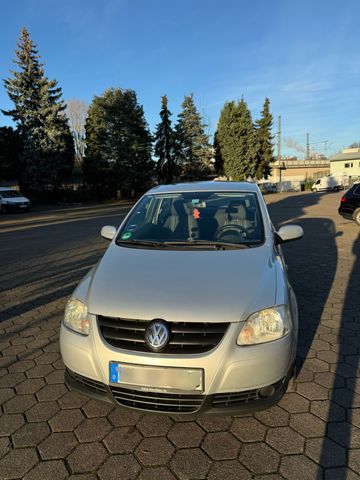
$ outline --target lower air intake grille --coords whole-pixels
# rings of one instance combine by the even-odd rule
[[[229,325],[228,323],[201,323],[179,322],[166,322],[170,330],[170,339],[168,344],[161,354],[194,354],[208,351],[214,348],[222,339]],[[141,320],[106,317],[98,315],[98,322],[101,334],[105,341],[116,348],[142,352],[150,352],[145,343],[145,331],[150,322]]]
[[[144,392],[136,390],[121,388],[112,386],[111,390],[117,403],[123,406],[137,408],[156,412],[183,413],[187,413],[196,412],[201,406],[204,399],[204,395],[180,394],[150,392]]]
[[[219,408],[235,406],[237,404],[246,404],[253,401],[260,399],[259,390],[257,389],[255,390],[250,390],[242,392],[227,393],[214,395],[213,402],[213,408]]]
[[[79,383],[82,384],[87,387],[102,393],[106,394],[108,390],[106,385],[98,381],[85,377],[82,376],[68,369],[67,370],[67,371],[70,377],[71,377]]]

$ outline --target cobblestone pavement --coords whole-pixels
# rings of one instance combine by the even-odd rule
[[[243,417],[172,417],[144,414],[103,404],[69,391],[63,381],[63,364],[60,358],[58,340],[59,326],[66,299],[78,281],[99,258],[108,244],[98,236],[103,224],[118,224],[127,208],[120,205],[85,207],[0,217],[0,479],[117,479],[165,480],[176,479],[244,480],[249,479],[300,479],[349,480],[360,479],[360,385],[359,381],[360,299],[360,228],[336,215],[341,194],[271,194],[266,197],[274,224],[291,221],[302,225],[306,233],[304,239],[284,247],[291,281],[298,296],[301,319],[296,392],[286,394],[279,404],[271,409]]]

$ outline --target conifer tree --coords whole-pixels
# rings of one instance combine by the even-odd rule
[[[3,113],[11,117],[16,124],[22,142],[21,160],[22,184],[29,189],[40,191],[49,186],[56,189],[61,181],[70,176],[73,167],[74,157],[74,145],[64,113],[65,108],[62,98],[62,93],[55,80],[49,80],[45,75],[38,51],[27,30],[23,27],[18,44],[18,48],[15,52],[16,56],[14,62],[20,69],[11,71],[12,76],[4,81],[5,87],[10,98],[14,104],[14,108]]]
[[[0,127],[0,179],[9,180],[18,180],[20,175],[20,169],[19,156],[21,143],[20,142],[20,138],[18,134],[12,127]]]
[[[254,131],[250,112],[243,98],[236,105],[234,101],[225,103],[220,116],[217,129],[217,138],[220,146],[220,150],[224,163],[224,174],[233,180],[240,181],[254,176],[255,172],[255,157],[256,153]]]
[[[106,196],[112,195],[117,192],[128,194],[140,192],[145,190],[153,172],[154,164],[151,158],[152,140],[144,115],[142,106],[138,104],[135,91],[111,88],[106,90],[102,96],[95,96],[89,108],[86,124],[86,153],[83,166],[86,181],[99,195]]]
[[[159,181],[161,183],[172,183],[176,176],[177,176],[178,170],[175,160],[174,141],[174,133],[171,126],[171,113],[168,109],[168,100],[166,94],[162,98],[162,107],[160,113],[161,121],[157,126],[154,139],[155,143],[155,155],[158,159],[156,167]]]
[[[193,94],[185,97],[182,106],[182,111],[178,116],[178,121],[175,130],[176,145],[175,143],[176,158],[181,167],[181,174],[184,179],[191,180],[197,180],[204,179],[210,172],[211,165],[212,151],[208,138],[205,132],[206,125],[202,123],[202,119],[195,105]]]
[[[218,139],[218,132],[216,131],[214,135],[214,144],[213,142],[214,154],[215,163],[214,165],[215,171],[218,175],[222,175],[223,173],[223,159],[221,153],[221,151]]]
[[[267,97],[264,102],[263,109],[261,113],[261,118],[255,122],[256,159],[256,163],[254,177],[259,180],[263,178],[267,179],[271,172],[271,163],[275,160],[273,148],[273,136],[271,131],[273,122],[272,114],[270,112],[270,101]]]

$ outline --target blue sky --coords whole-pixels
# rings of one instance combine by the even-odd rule
[[[327,153],[333,153],[355,141],[360,141],[360,31],[358,24],[360,5],[359,0],[304,0],[300,2],[281,0],[217,0],[15,0],[1,4],[0,32],[1,48],[0,79],[8,77],[21,26],[27,27],[42,56],[47,77],[57,79],[63,90],[64,99],[79,98],[89,102],[109,87],[131,88],[136,91],[152,131],[159,120],[160,96],[167,93],[174,122],[180,110],[184,95],[193,92],[198,107],[209,127],[209,132],[214,133],[221,108],[226,100],[245,97],[254,119],[258,118],[265,96],[270,97],[275,133],[278,114],[282,117],[282,153],[297,154],[286,146],[286,137],[305,149],[307,131],[314,150],[324,153],[323,140],[328,140]],[[6,109],[11,106],[4,88],[0,83],[0,108]],[[9,124],[9,119],[0,114],[0,125]]]

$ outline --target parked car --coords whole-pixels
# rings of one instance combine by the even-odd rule
[[[360,227],[360,183],[354,183],[350,189],[346,191],[344,195],[342,196],[338,212],[342,217],[355,221]]]
[[[82,280],[67,303],[60,334],[61,354],[66,367],[65,378],[69,387],[95,398],[127,407],[166,414],[199,413],[229,414],[263,409],[279,401],[293,375],[298,333],[298,310],[295,294],[288,280],[280,244],[302,237],[303,229],[296,225],[286,225],[276,231],[270,220],[266,205],[256,184],[229,182],[200,182],[158,186],[147,192],[130,211],[118,230],[113,226],[102,227],[101,236],[112,241],[102,259]]]
[[[0,187],[0,209],[2,213],[7,213],[7,212],[23,210],[28,211],[30,210],[30,200],[22,195],[19,191],[12,188],[6,187]]]
[[[338,191],[343,189],[344,188],[344,184],[342,178],[340,177],[330,176],[330,175],[321,178],[315,181],[312,186],[312,191],[316,192],[325,191]]]
[[[264,182],[258,184],[259,187],[261,192],[266,194],[267,193],[276,193],[277,191],[277,185],[274,183],[268,182]]]

